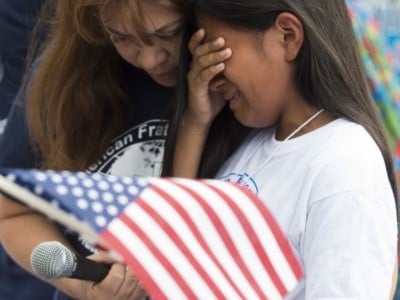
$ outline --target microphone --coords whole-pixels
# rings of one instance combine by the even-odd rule
[[[56,241],[50,241],[41,243],[35,247],[31,254],[30,262],[33,270],[36,273],[42,278],[47,280],[63,278],[73,278],[96,282],[97,283],[101,281],[108,273],[111,267],[109,264],[96,262],[79,255],[77,255],[71,251],[61,243]]]

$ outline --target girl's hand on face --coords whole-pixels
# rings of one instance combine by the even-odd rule
[[[189,103],[187,112],[189,121],[201,126],[206,126],[210,125],[214,118],[219,113],[226,103],[220,90],[217,89],[224,84],[224,77],[218,78],[218,75],[222,74],[225,68],[225,61],[231,57],[232,53],[231,49],[225,47],[225,42],[223,38],[219,38],[211,42],[203,43],[205,36],[205,30],[201,29],[194,34],[189,43],[189,49],[193,57],[190,70],[188,74]]]
[[[100,252],[88,257],[88,258],[99,262],[110,263],[112,266],[107,276],[99,283],[95,283],[82,280],[77,281],[80,287],[82,297],[78,299],[99,300],[116,300],[123,299],[134,300],[145,299],[147,294],[131,270],[121,263],[115,263],[106,252]]]

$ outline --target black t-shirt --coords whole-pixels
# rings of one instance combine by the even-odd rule
[[[165,140],[168,128],[168,124],[164,117],[168,103],[172,95],[172,89],[162,87],[154,82],[147,74],[128,65],[124,65],[121,86],[128,96],[129,102],[133,109],[133,118],[128,118],[123,130],[112,142],[104,155],[97,163],[90,167],[88,171],[119,175],[129,175],[156,176],[160,175]],[[3,135],[0,139],[0,167],[25,168],[35,168],[40,158],[36,157],[31,147],[28,137],[25,118],[24,105],[24,92],[22,88],[18,95],[21,100],[14,103],[8,122]],[[54,288],[44,284],[35,279],[18,266],[7,256],[4,249],[0,248],[0,299],[53,299]],[[80,253],[85,255],[90,253],[91,247],[75,235],[64,230],[67,237]]]

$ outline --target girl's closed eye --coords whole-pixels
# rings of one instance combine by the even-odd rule
[[[226,80],[226,78],[224,74],[224,72],[222,72],[218,74],[209,82],[211,83],[215,82],[219,82],[223,80]]]

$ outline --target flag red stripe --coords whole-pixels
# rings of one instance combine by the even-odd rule
[[[297,258],[294,253],[291,249],[291,246],[288,240],[275,220],[274,216],[271,213],[257,196],[250,191],[239,185],[236,186],[243,191],[246,195],[254,204],[260,212],[267,223],[272,233],[276,238],[278,244],[290,266],[297,280],[299,280],[302,278],[303,274],[302,268]]]
[[[148,205],[145,201],[140,200],[136,203],[144,210],[163,228],[165,232],[188,260],[200,276],[206,283],[215,295],[217,299],[222,299],[227,297],[223,293],[214,282],[192,254],[186,245],[177,234],[175,230],[168,224],[166,220],[155,211],[152,207]]]
[[[158,249],[153,242],[142,229],[140,225],[135,223],[129,216],[124,213],[120,215],[120,220],[124,222],[144,243],[158,260],[160,264],[162,264],[167,271],[180,288],[185,295],[190,299],[195,299],[196,295],[192,289],[187,285],[187,281],[179,274],[175,268],[166,257],[165,254]],[[136,199],[138,202],[141,198],[140,197]]]
[[[146,270],[146,268],[137,260],[135,256],[130,253],[125,246],[114,234],[106,229],[102,232],[101,237],[103,239],[109,244],[110,248],[115,251],[123,257],[126,264],[129,265],[132,270],[139,280],[147,292],[149,292],[154,299],[161,300],[167,300],[167,296],[165,294],[157,284]]]
[[[216,265],[220,270],[222,274],[226,277],[228,281],[235,290],[242,300],[246,298],[241,292],[240,289],[236,286],[231,277],[222,266],[209,247],[207,243],[204,239],[201,233],[196,226],[192,220],[190,216],[180,204],[170,194],[159,187],[154,185],[152,189],[165,199],[176,211],[185,221],[188,225],[193,234],[203,248]],[[175,183],[171,181],[171,184],[175,184]]]
[[[228,250],[245,277],[256,293],[260,299],[265,299],[265,296],[262,290],[254,278],[253,274],[249,270],[242,259],[241,255],[235,245],[220,218],[202,197],[190,188],[180,183],[175,183],[191,195],[204,210],[213,224],[218,233],[225,245]]]
[[[209,187],[217,193],[220,197],[224,199],[226,203],[230,208],[242,226],[251,243],[266,271],[270,276],[273,283],[278,290],[281,296],[284,297],[288,292],[285,287],[276,271],[263,247],[260,243],[260,239],[257,234],[253,229],[246,216],[237,205],[231,198],[231,196],[227,195],[222,191],[215,187],[210,185]]]

